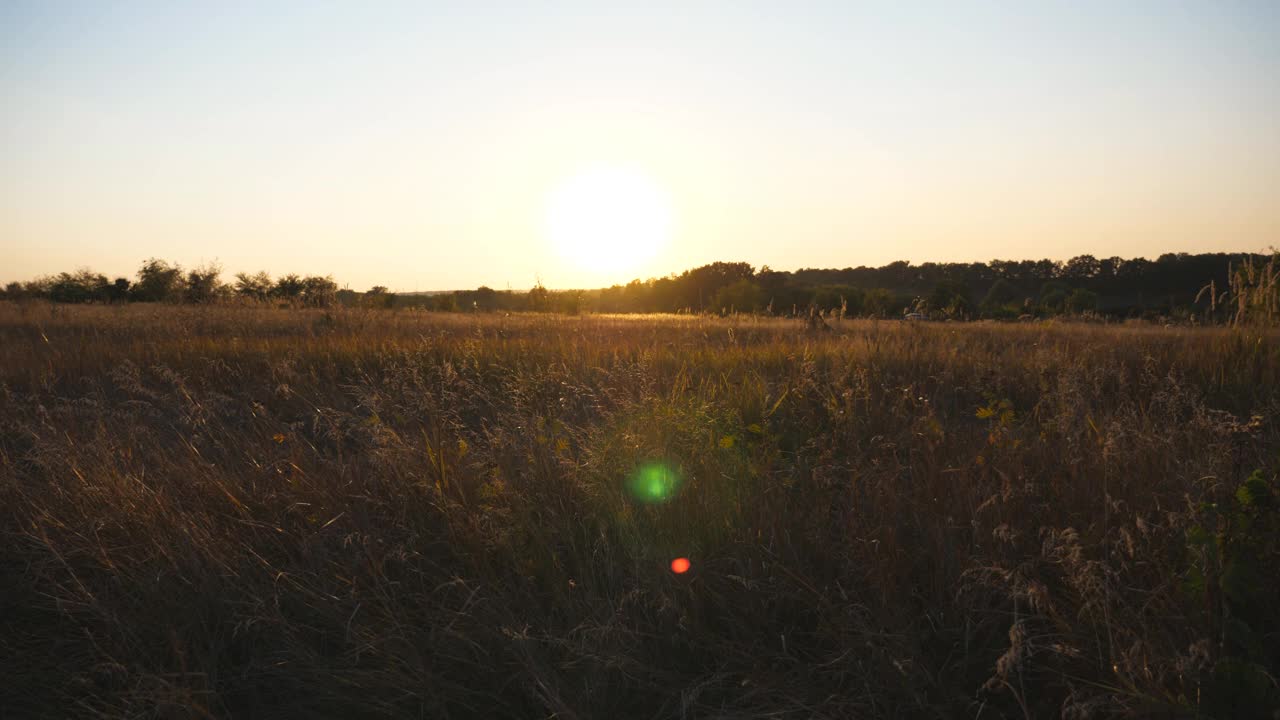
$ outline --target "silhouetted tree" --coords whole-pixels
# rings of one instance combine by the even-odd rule
[[[48,290],[48,297],[55,302],[70,303],[84,303],[94,301],[106,301],[108,297],[109,282],[105,276],[94,273],[87,269],[82,269],[73,274],[64,272],[57,275],[53,280]]]
[[[126,302],[130,296],[131,284],[127,278],[121,277],[117,277],[112,283],[107,290],[108,301],[114,303]]]
[[[144,302],[177,301],[181,298],[184,290],[185,280],[181,266],[177,264],[170,264],[162,260],[151,258],[144,262],[137,274],[138,280],[131,288],[132,299]]]
[[[389,292],[387,286],[377,285],[371,288],[365,293],[364,300],[364,304],[369,307],[391,308],[395,306],[397,299],[396,294]]]
[[[1017,301],[1019,297],[1019,294],[1011,282],[1002,278],[995,281],[991,286],[983,300],[982,305],[984,309],[993,309]]]
[[[263,270],[255,274],[241,272],[236,274],[235,291],[238,296],[260,301],[264,301],[271,295],[273,283],[268,273]]]
[[[1096,293],[1082,288],[1077,288],[1066,298],[1066,308],[1068,312],[1079,314],[1089,311],[1095,311],[1098,306],[1098,297]]]
[[[949,315],[960,316],[968,313],[970,308],[969,291],[967,287],[955,280],[944,280],[937,283],[928,298],[927,304],[930,311]]]
[[[742,279],[751,279],[754,274],[752,266],[747,263],[737,262],[716,262],[684,272],[675,282],[681,306],[705,309],[712,306],[716,293],[722,288]]]
[[[1097,276],[1104,279],[1112,279],[1116,277],[1124,260],[1118,257],[1111,257],[1099,260]]]
[[[898,315],[905,303],[899,301],[890,290],[883,288],[874,288],[867,291],[865,295],[865,307],[868,314],[877,317],[888,317]]]
[[[216,301],[224,295],[225,288],[220,279],[221,267],[215,263],[210,263],[200,267],[192,269],[187,273],[184,291],[184,300],[189,303],[198,304],[208,304]]]
[[[460,305],[456,293],[444,293],[430,297],[428,307],[433,310],[447,312],[456,312],[460,309]]]
[[[550,309],[550,293],[539,280],[532,289],[527,294],[528,309],[535,312],[545,312]]]
[[[491,311],[497,308],[497,291],[486,286],[481,286],[470,294],[470,307],[466,309],[485,311]]]
[[[333,304],[336,299],[337,284],[331,277],[309,276],[302,280],[301,298],[304,304],[309,307],[327,307]]]
[[[762,309],[767,302],[761,288],[755,283],[748,279],[743,278],[721,288],[717,290],[713,302],[712,307],[722,312],[754,312]]]
[[[22,293],[24,297],[33,298],[50,299],[50,291],[54,283],[54,278],[49,276],[45,276],[24,283]]]
[[[1067,284],[1060,281],[1051,281],[1042,286],[1040,294],[1040,305],[1045,308],[1054,312],[1058,312],[1062,310],[1067,299],[1071,292],[1071,288]]]
[[[288,274],[277,279],[271,290],[271,296],[275,298],[290,300],[300,299],[303,293],[305,285],[303,279],[295,274]]]
[[[1266,255],[1211,253],[1203,254],[1165,253],[1155,261],[1081,255],[1062,263],[1048,259],[975,263],[893,262],[882,267],[802,268],[788,273],[764,266],[757,274],[747,262],[715,262],[672,275],[581,293],[548,290],[540,284],[526,294],[485,288],[430,296],[397,296],[378,285],[363,294],[337,289],[331,277],[287,275],[273,282],[267,273],[237,273],[233,291],[239,296],[257,299],[273,298],[316,307],[334,303],[455,309],[623,312],[757,310],[792,313],[813,307],[826,311],[842,309],[850,315],[895,315],[915,298],[920,307],[958,316],[968,314],[971,300],[982,297],[982,312],[992,318],[1023,311],[1018,298],[1036,298],[1037,312],[1083,311],[1081,307],[1116,315],[1192,313],[1199,287],[1227,288],[1229,268],[1268,262]],[[152,258],[142,264],[135,284],[121,277],[113,283],[87,269],[8,284],[0,296],[6,299],[41,298],[62,302],[172,301],[207,302],[232,291],[221,284],[214,265],[185,272],[179,265]],[[1226,319],[1209,304],[1205,319]]]
[[[1099,272],[1101,264],[1093,255],[1082,255],[1073,258],[1066,262],[1062,269],[1062,277],[1069,280],[1078,281],[1095,277]]]
[[[584,294],[581,290],[571,290],[554,294],[554,309],[558,312],[564,313],[570,315],[577,315],[582,312],[585,299]]]

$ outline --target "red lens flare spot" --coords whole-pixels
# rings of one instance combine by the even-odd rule
[[[682,557],[673,560],[670,567],[673,573],[682,574],[688,571],[691,565],[689,559]]]

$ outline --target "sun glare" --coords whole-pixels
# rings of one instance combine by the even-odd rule
[[[670,241],[672,213],[669,196],[648,175],[630,168],[609,166],[590,169],[567,179],[549,194],[546,207],[546,233],[561,255],[576,266],[594,272],[614,272],[631,269],[651,259]]]

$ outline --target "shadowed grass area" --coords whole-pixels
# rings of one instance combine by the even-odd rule
[[[1275,331],[1067,325],[837,323],[833,333],[806,334],[796,322],[761,318],[485,316],[401,312],[0,305],[0,526],[4,539],[0,598],[1,712],[15,716],[602,717],[1014,717],[1191,714],[1270,717],[1280,659],[1274,480],[1280,458],[1280,336]],[[661,491],[639,499],[628,482],[657,476]],[[681,555],[693,563],[681,576],[668,568]]]

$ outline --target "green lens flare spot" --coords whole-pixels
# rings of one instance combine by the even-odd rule
[[[658,461],[642,465],[632,472],[627,481],[626,486],[633,498],[641,502],[650,504],[666,502],[673,497],[680,483],[680,476],[675,470]]]

